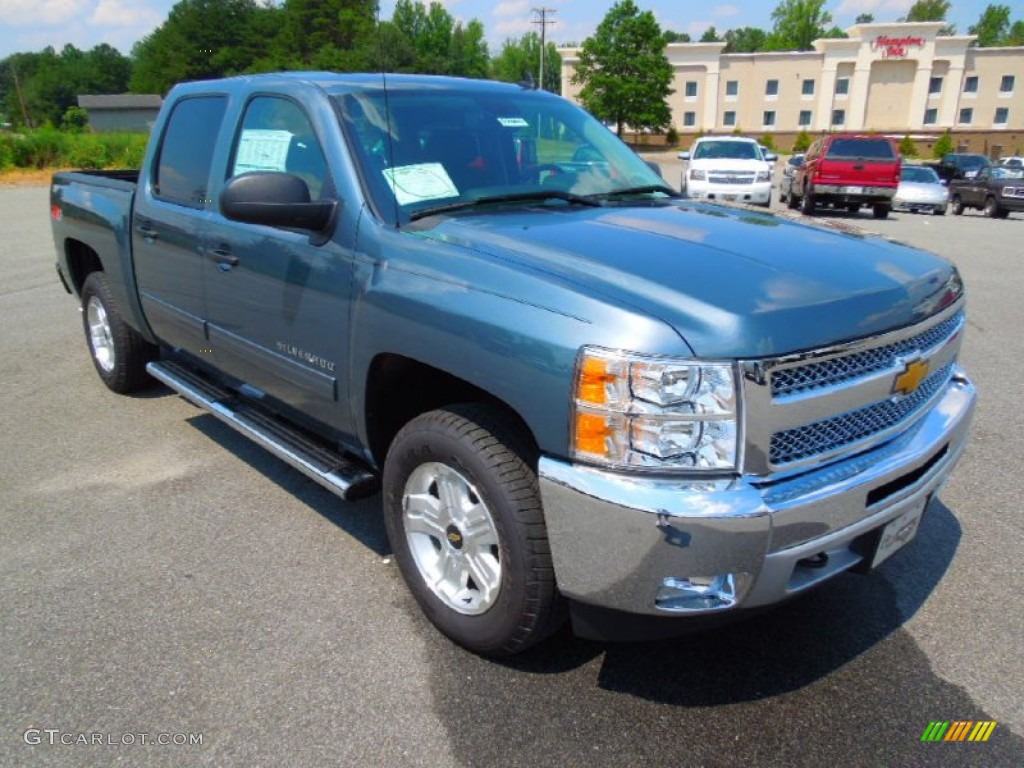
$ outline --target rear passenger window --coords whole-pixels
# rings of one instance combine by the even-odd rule
[[[154,195],[159,199],[188,207],[203,208],[208,201],[207,188],[216,140],[226,110],[227,100],[223,95],[181,99],[174,107],[165,130],[153,182]]]
[[[230,167],[229,176],[254,171],[271,171],[295,174],[305,181],[309,189],[312,201],[320,199],[326,184],[328,172],[324,153],[308,118],[298,105],[285,98],[262,96],[253,99],[247,106]]]

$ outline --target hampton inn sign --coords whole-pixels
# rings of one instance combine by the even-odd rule
[[[891,37],[884,35],[878,35],[871,43],[871,47],[872,51],[881,52],[882,58],[906,58],[910,52],[910,48],[914,47],[919,49],[925,47],[925,39],[922,37],[916,37],[908,36],[897,38]]]

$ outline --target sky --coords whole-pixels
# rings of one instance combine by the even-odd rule
[[[128,55],[133,44],[161,24],[176,0],[0,0],[0,59],[18,51],[38,51],[49,45],[59,51],[68,42],[84,50],[105,42]],[[592,34],[613,0],[442,0],[454,17],[466,21],[475,17],[484,24],[492,54],[499,52],[503,40],[537,28],[533,8],[546,7],[554,10],[547,33],[550,40],[559,43],[580,42]],[[640,9],[653,11],[663,29],[689,33],[695,40],[711,25],[721,33],[730,28],[749,26],[771,29],[771,13],[780,0],[636,0]],[[872,13],[878,22],[891,21],[904,14],[914,0],[827,0],[826,7],[836,25],[845,28],[853,24],[857,14]],[[990,0],[953,0],[948,20],[963,34],[976,21]],[[1014,21],[1024,16],[1020,0],[993,0],[1011,7]],[[381,18],[390,18],[395,0],[381,0]]]

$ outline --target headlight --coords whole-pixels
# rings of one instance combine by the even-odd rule
[[[614,467],[638,467],[654,469],[691,469],[715,471],[735,470],[737,465],[738,423],[734,366],[730,363],[712,363],[651,357],[585,346],[578,357],[574,391],[571,452],[574,459]]]
[[[696,169],[691,169],[689,172],[689,178],[692,180],[705,180],[706,176],[705,171]]]
[[[756,178],[756,182],[766,182],[770,181],[771,176],[769,171],[761,171],[757,173]]]

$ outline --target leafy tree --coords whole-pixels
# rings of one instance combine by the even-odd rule
[[[661,129],[670,124],[671,114],[666,98],[672,93],[673,70],[664,53],[664,36],[652,12],[641,12],[632,0],[621,0],[613,5],[597,28],[595,35],[584,41],[573,82],[582,85],[580,99],[584,106],[598,118],[615,123],[619,136],[626,122],[635,129]]]
[[[933,148],[933,156],[937,159],[941,159],[947,154],[953,151],[953,141],[949,130],[947,129],[943,134],[936,142]]]
[[[487,78],[490,70],[490,61],[484,28],[481,22],[476,19],[471,19],[464,27],[461,22],[457,22],[453,31],[449,48],[448,69],[450,73],[466,77],[479,78]]]
[[[729,30],[723,35],[726,45],[722,52],[726,53],[744,53],[764,50],[767,43],[768,34],[759,28],[743,27],[744,28]]]
[[[774,136],[770,133],[764,133],[759,140],[759,143],[770,150],[774,152],[776,148]]]
[[[376,60],[376,14],[377,4],[375,0],[286,0],[281,10],[281,28],[276,47],[279,57],[285,60],[287,68],[308,67],[346,71],[374,68]]]
[[[669,30],[664,31],[664,39],[666,44],[673,43],[687,43],[691,42],[691,38],[689,34],[685,33],[680,33]]]
[[[977,36],[976,45],[983,47],[989,47],[999,45],[1001,39],[1006,36],[1010,27],[1010,10],[1008,6],[990,4],[985,8],[976,24],[969,27],[968,33]]]
[[[461,21],[457,22],[440,2],[431,2],[429,6],[410,0],[398,0],[391,20],[395,30],[407,40],[415,52],[414,71],[429,74],[443,74],[485,78],[488,74],[489,58],[482,24],[474,18],[464,26]]]
[[[1024,46],[1024,20],[1018,20],[1013,23],[1005,39],[1005,45],[1012,46]]]
[[[951,5],[950,0],[916,0],[916,2],[911,6],[903,20],[909,22],[945,21]]]
[[[274,40],[263,35],[269,22],[281,23],[283,10],[274,6],[261,5],[254,0],[181,0],[172,9],[163,24],[136,44],[132,52],[135,62],[131,79],[131,89],[136,92],[164,93],[177,82],[220,77],[247,71],[259,60],[267,60],[272,56],[271,46]]]
[[[874,18],[873,14],[869,13],[862,13],[857,16],[855,20],[855,24],[869,24],[874,22]]]
[[[782,0],[772,13],[774,27],[768,43],[770,50],[812,50],[814,40],[825,36],[827,27],[832,21],[831,15],[824,10],[825,0]]]
[[[704,32],[700,38],[700,42],[720,42],[721,40],[714,26],[709,26]]]
[[[540,64],[540,36],[535,32],[529,32],[516,40],[506,39],[499,54],[491,59],[491,78],[507,82],[522,82],[528,75],[536,79]],[[560,92],[561,86],[561,58],[554,43],[548,42],[546,46],[544,61],[545,68],[543,85],[549,90]]]

